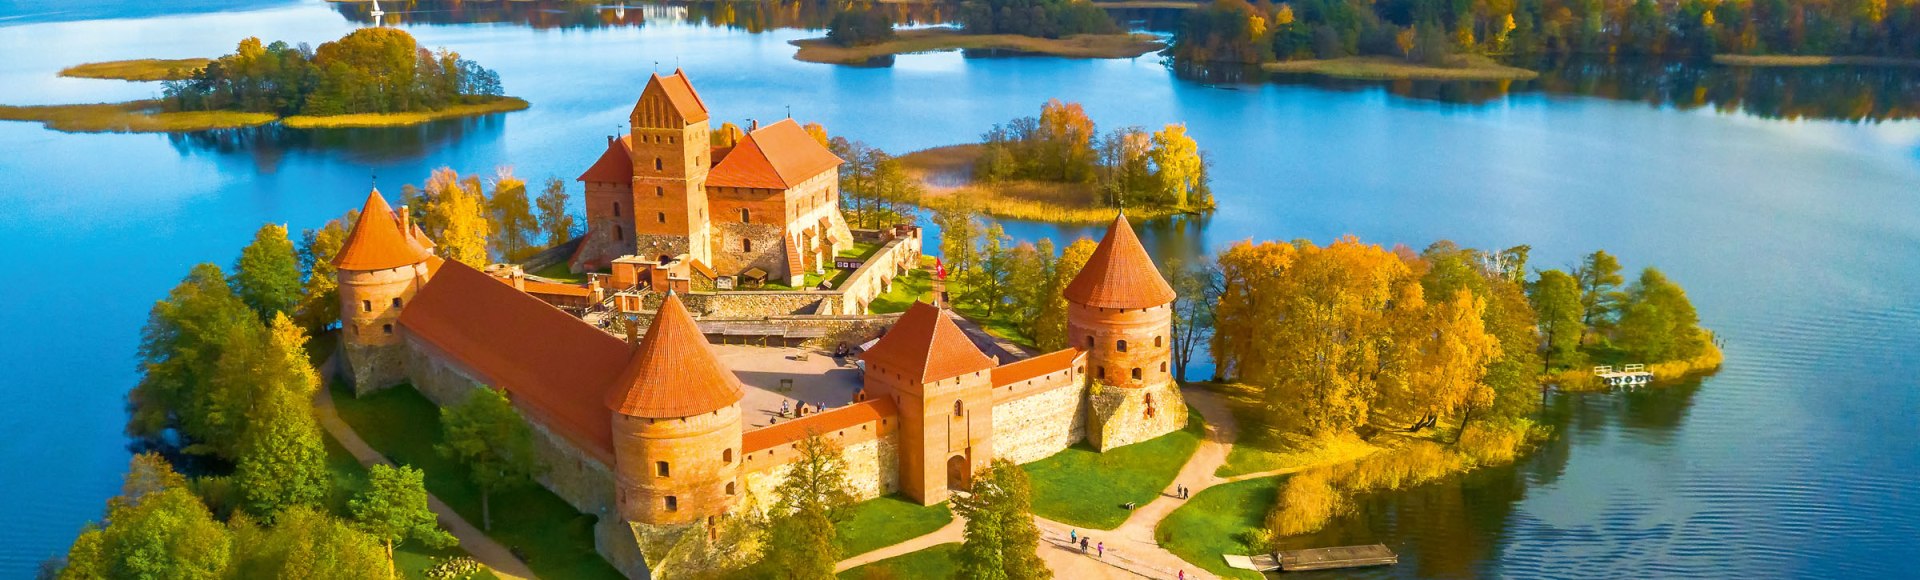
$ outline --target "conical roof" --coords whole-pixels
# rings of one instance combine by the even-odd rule
[[[416,228],[411,232],[403,230],[401,219],[376,189],[371,191],[355,224],[332,263],[337,269],[361,271],[381,270],[416,264],[429,258],[431,244]]]
[[[923,383],[942,380],[969,373],[993,368],[995,363],[978,349],[959,327],[940,309],[924,302],[916,302],[907,310],[893,327],[870,349],[861,355],[862,360],[900,372]]]
[[[1069,301],[1086,306],[1105,308],[1149,308],[1169,303],[1177,296],[1161,275],[1122,213],[1117,216],[1083,268],[1063,291],[1064,297]]]
[[[678,418],[704,414],[738,403],[742,397],[742,389],[737,377],[721,363],[709,348],[705,339],[678,296],[670,293],[660,308],[640,345],[606,391],[605,402],[609,409],[627,416],[654,418]]]

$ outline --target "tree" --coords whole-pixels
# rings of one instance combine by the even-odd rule
[[[1202,170],[1202,161],[1197,143],[1187,135],[1185,125],[1176,123],[1167,125],[1152,136],[1152,147],[1147,154],[1155,167],[1155,175],[1160,185],[1160,203],[1182,208],[1193,206],[1192,192],[1202,188],[1201,181],[1206,178]]]
[[[960,567],[955,576],[966,580],[1043,580],[1052,578],[1051,572],[1037,552],[1040,537],[1031,512],[1031,488],[1025,471],[1007,459],[996,459],[989,468],[976,477],[970,495],[952,498],[954,511],[967,519],[965,537],[959,555]]]
[[[875,44],[891,40],[895,37],[891,18],[884,11],[863,7],[855,7],[840,12],[831,19],[827,36],[828,40],[841,46],[859,46]]]
[[[1052,276],[1046,283],[1045,297],[1035,321],[1035,330],[1032,335],[1035,342],[1042,350],[1057,350],[1069,346],[1067,319],[1069,306],[1064,296],[1064,290],[1084,267],[1097,247],[1097,242],[1084,237],[1077,240],[1062,250],[1061,255],[1054,263],[1051,272]]]
[[[488,224],[485,198],[476,179],[461,180],[449,167],[435,170],[425,189],[426,209],[422,225],[438,243],[439,252],[442,257],[478,268],[488,264],[488,233],[491,229]]]
[[[564,182],[557,177],[548,177],[544,190],[535,202],[538,212],[538,229],[545,235],[545,246],[552,247],[565,243],[575,237],[575,218],[567,209],[569,201]]]
[[[238,578],[296,578],[320,580],[368,580],[390,576],[381,574],[382,550],[375,538],[352,527],[345,522],[309,507],[288,508],[269,529],[258,527],[243,516],[237,516],[232,524],[235,551],[232,575]]]
[[[970,296],[970,301],[984,308],[986,316],[991,317],[1001,310],[1011,297],[1012,280],[1010,276],[1013,265],[1012,242],[998,222],[988,224],[976,242],[978,261],[978,267],[965,279]]]
[[[811,137],[823,147],[831,147],[831,140],[827,131],[820,123],[814,122],[810,122],[803,125],[803,130]]]
[[[963,279],[978,263],[979,258],[974,241],[982,232],[979,220],[975,218],[976,209],[972,201],[963,198],[935,207],[932,220],[941,232],[940,250],[945,266],[950,273]]]
[[[786,478],[775,491],[778,499],[771,513],[769,536],[780,539],[763,545],[761,565],[781,579],[833,579],[835,566],[842,556],[835,542],[835,525],[845,520],[853,499],[840,449],[816,433],[809,432],[808,436],[795,444],[798,458],[791,466]]]
[[[1623,297],[1617,288],[1624,280],[1620,273],[1622,268],[1617,259],[1603,250],[1599,250],[1585,257],[1575,270],[1574,275],[1581,291],[1582,323],[1589,332],[1606,324],[1618,310]]]
[[[1698,327],[1697,313],[1682,289],[1655,268],[1646,268],[1627,292],[1627,304],[1618,324],[1618,346],[1649,363],[1692,358],[1704,351],[1706,344],[1703,331]]]
[[[247,411],[246,437],[240,451],[234,477],[249,512],[272,521],[284,510],[296,506],[317,507],[324,500],[330,485],[320,427],[312,415],[309,401],[319,385],[317,377],[305,356],[303,331],[282,313],[274,321],[253,407]]]
[[[543,469],[534,453],[531,428],[513,407],[504,394],[492,388],[475,388],[460,404],[442,409],[441,416],[444,443],[439,447],[441,453],[469,467],[472,479],[481,492],[484,529],[491,530],[490,497],[494,491],[529,484]]]
[[[1163,267],[1165,274],[1176,294],[1172,307],[1172,335],[1171,352],[1175,375],[1181,380],[1187,380],[1187,369],[1197,348],[1212,333],[1215,310],[1220,294],[1220,274],[1217,266],[1204,258],[1190,265],[1176,258],[1167,260]]]
[[[239,297],[263,320],[269,319],[277,312],[291,312],[301,297],[302,283],[301,272],[294,248],[285,225],[267,224],[258,230],[252,243],[244,247],[234,267],[235,271],[231,283]]]
[[[436,516],[430,509],[422,471],[413,467],[378,464],[370,467],[368,488],[349,502],[349,509],[358,527],[384,544],[389,575],[394,575],[393,549],[396,544],[412,539],[435,549],[452,545],[456,539],[439,527]]]
[[[259,318],[234,294],[223,272],[213,264],[200,264],[164,299],[154,304],[143,332],[139,351],[142,380],[128,393],[130,412],[127,430],[131,436],[153,438],[167,429],[179,427],[186,438],[204,440],[212,434],[202,431],[199,410],[210,398],[205,396],[217,372],[222,355],[236,338],[243,341],[253,336],[248,331],[259,325]]]
[[[332,262],[344,244],[349,228],[357,219],[357,210],[352,210],[345,217],[329,221],[322,228],[304,230],[297,254],[305,280],[304,290],[296,311],[297,320],[312,333],[322,330],[340,318],[340,306],[337,288],[337,271]]]
[[[490,222],[493,227],[490,238],[494,246],[495,253],[508,262],[520,262],[536,252],[534,238],[540,232],[539,224],[529,203],[525,181],[513,175],[510,167],[502,167],[498,171],[488,206]]]
[[[1530,288],[1529,299],[1538,315],[1540,331],[1544,338],[1545,356],[1543,366],[1550,370],[1555,359],[1567,364],[1575,354],[1585,329],[1582,321],[1585,311],[1581,300],[1582,294],[1578,281],[1572,276],[1563,271],[1555,269],[1542,271]]]
[[[66,579],[150,578],[209,580],[224,578],[232,555],[232,543],[227,529],[215,521],[208,509],[175,476],[161,478],[172,482],[158,489],[148,489],[138,498],[121,497],[109,502],[106,526],[90,526],[76,539],[67,556],[67,563],[59,577]],[[136,487],[129,480],[128,488]]]

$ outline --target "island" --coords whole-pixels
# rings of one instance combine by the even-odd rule
[[[1440,64],[1428,64],[1390,57],[1370,56],[1343,57],[1328,59],[1305,59],[1270,62],[1261,65],[1262,70],[1272,73],[1298,73],[1315,74],[1335,78],[1371,80],[1501,81],[1530,80],[1540,76],[1536,71],[1501,64],[1488,57],[1476,55],[1459,55],[1450,57]]]
[[[240,42],[235,53],[213,59],[143,59],[87,63],[61,70],[61,77],[163,82],[165,97],[131,102],[25,106],[0,105],[0,120],[37,121],[54,130],[74,132],[179,132],[252,127],[276,122],[298,129],[411,125],[449,118],[485,115],[529,108],[525,100],[504,95],[496,73],[445,49],[425,51],[406,31],[369,27],[314,48],[248,38]],[[392,85],[380,79],[409,78],[420,82]]]
[[[1072,58],[1132,58],[1164,49],[1166,44],[1151,34],[1086,34],[1052,38],[1035,37],[1010,34],[969,34],[949,28],[931,28],[897,32],[893,39],[873,44],[843,47],[827,38],[800,39],[789,42],[799,48],[795,55],[796,60],[829,64],[865,64],[875,59],[893,55],[961,49],[988,49],[1007,50]]]
[[[958,6],[958,27],[923,28],[900,31],[894,29],[894,17],[880,8],[853,7],[834,15],[826,37],[791,41],[799,48],[794,58],[809,62],[858,65],[878,62],[892,55],[956,49],[995,49],[1076,58],[1133,58],[1165,48],[1166,44],[1154,35],[1127,33],[1101,8],[1085,0],[967,0]]]

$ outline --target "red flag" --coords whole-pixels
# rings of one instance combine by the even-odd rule
[[[944,280],[946,276],[946,271],[943,262],[936,256],[936,266],[935,279]]]

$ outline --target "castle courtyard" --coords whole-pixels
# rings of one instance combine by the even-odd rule
[[[711,346],[716,356],[736,374],[745,387],[741,403],[742,422],[748,430],[772,425],[784,403],[790,411],[800,402],[834,408],[850,405],[861,386],[861,374],[852,357],[836,360],[827,350],[799,347],[716,344]],[[784,421],[794,417],[790,414],[777,420]]]

